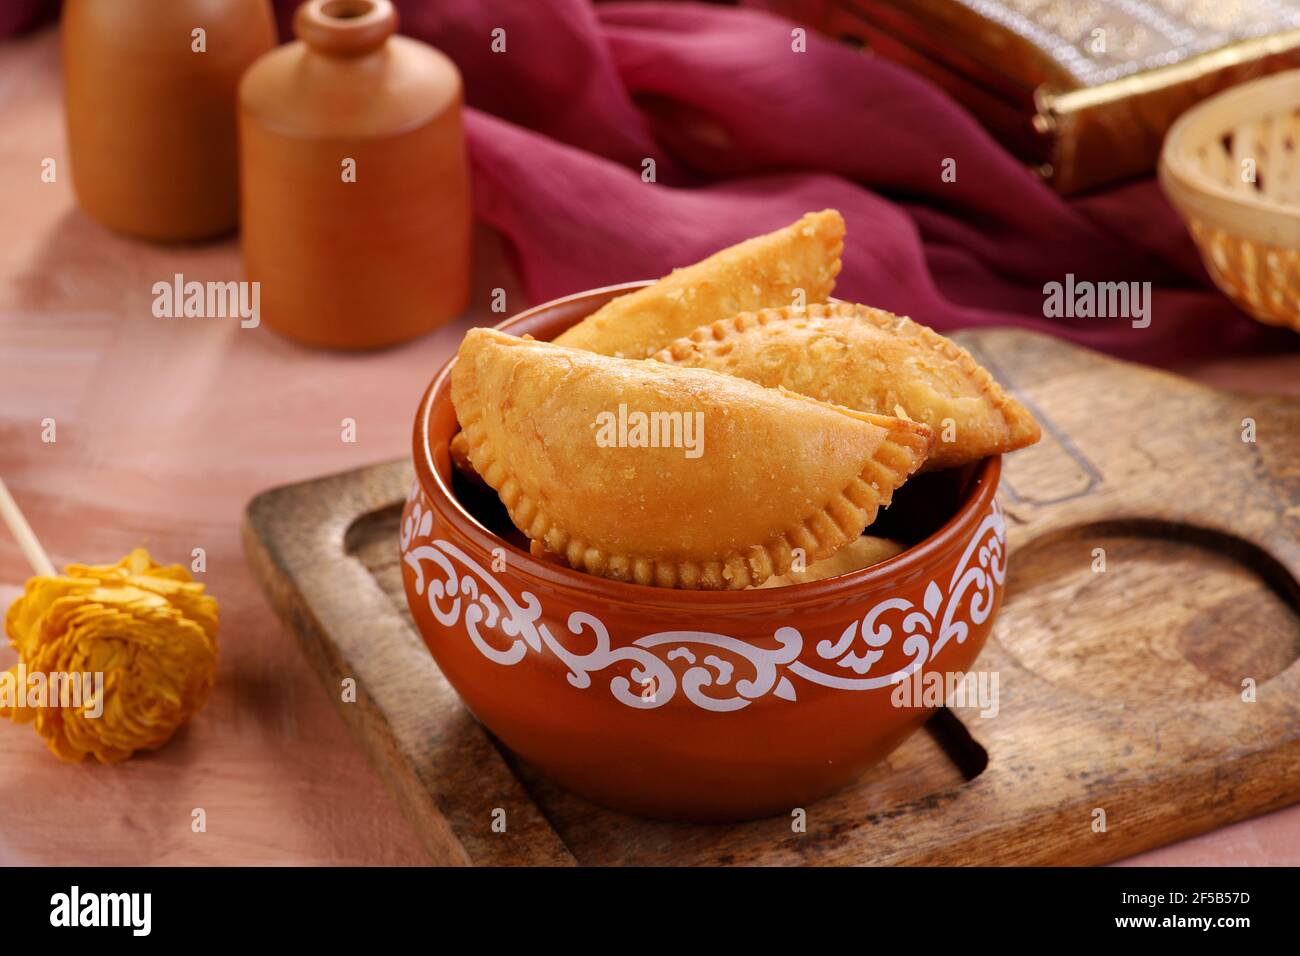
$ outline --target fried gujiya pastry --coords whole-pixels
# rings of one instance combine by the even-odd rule
[[[806,303],[825,303],[840,270],[845,224],[837,210],[808,213],[791,225],[726,248],[698,263],[680,268],[651,285],[616,298],[554,339],[555,344],[618,357],[642,359],[703,325],[743,312],[792,305],[798,297]],[[464,436],[458,433],[450,442],[451,459],[461,473],[473,479]]]
[[[890,539],[866,535],[862,535],[833,554],[810,565],[801,570],[791,570],[784,574],[770,577],[758,587],[768,588],[815,582],[861,570],[880,563],[903,552],[906,546]]]
[[[929,426],[937,436],[925,470],[949,468],[1033,444],[1040,438],[1040,428],[1029,412],[998,385],[991,375],[957,344],[911,319],[850,302],[812,305],[803,310],[783,308],[738,315],[697,330],[654,355],[657,360],[676,366],[708,369],[743,378],[768,387],[782,387],[823,401],[878,414],[900,414]]]
[[[811,564],[858,538],[902,483],[921,466],[933,442],[932,431],[922,423],[845,409],[715,372],[603,356],[477,328],[465,336],[452,373],[451,394],[475,471],[497,492],[517,528],[574,567],[607,578],[658,586],[700,589],[741,589],[789,571],[797,547]]]
[[[840,271],[845,225],[837,210],[810,213],[782,229],[743,241],[694,264],[676,270],[647,287],[616,298],[554,339],[555,344],[623,358],[646,358],[678,338],[703,325],[740,313],[793,305],[825,302]]]

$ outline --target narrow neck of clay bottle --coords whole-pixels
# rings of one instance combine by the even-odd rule
[[[293,22],[294,33],[314,51],[325,56],[348,58],[362,57],[382,48],[389,37],[396,31],[398,20],[397,12],[390,0],[309,0],[297,9]]]

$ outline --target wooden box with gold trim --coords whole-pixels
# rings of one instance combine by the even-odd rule
[[[1228,86],[1300,64],[1300,0],[747,0],[748,5],[768,9],[837,37],[867,44],[873,52],[911,67],[936,82],[978,116],[999,139],[1038,170],[1060,193],[1075,193],[1152,171],[1166,130],[1186,108]]]

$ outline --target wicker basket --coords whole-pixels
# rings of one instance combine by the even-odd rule
[[[1159,176],[1164,192],[1186,221],[1213,281],[1234,301],[1259,321],[1300,330],[1300,69],[1239,85],[1191,108],[1176,121],[1167,134],[1159,164]]]

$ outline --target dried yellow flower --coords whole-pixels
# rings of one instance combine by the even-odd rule
[[[77,762],[89,754],[106,763],[124,760],[136,750],[158,748],[205,704],[214,680],[217,658],[218,605],[181,565],[158,566],[144,549],[136,549],[114,565],[67,565],[64,576],[31,578],[5,615],[5,631],[19,655],[19,664],[0,674],[0,714],[20,723],[32,721],[52,752],[64,760]]]

